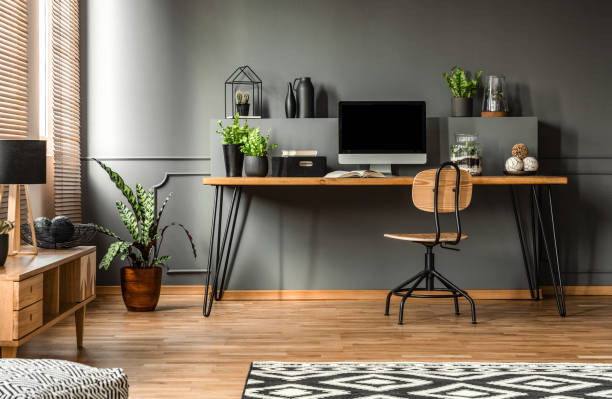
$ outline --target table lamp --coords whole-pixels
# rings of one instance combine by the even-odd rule
[[[29,194],[28,184],[46,184],[46,142],[38,140],[0,140],[0,205],[2,201],[2,196],[4,192],[4,186],[8,184],[8,205],[7,220],[14,221],[15,227],[9,234],[9,255],[24,254],[38,254],[37,245]],[[27,216],[32,236],[33,251],[21,251],[21,236],[20,232],[21,222],[21,191],[23,185],[27,209]]]

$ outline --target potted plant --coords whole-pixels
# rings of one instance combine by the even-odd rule
[[[268,172],[268,152],[278,146],[275,144],[269,144],[270,132],[264,137],[260,133],[260,128],[250,129],[245,141],[240,150],[246,155],[245,164],[245,171],[247,176],[256,177],[265,177]]]
[[[236,91],[235,96],[235,101],[237,113],[244,116],[248,116],[249,112],[250,104],[249,105],[250,94],[247,92]]]
[[[8,221],[3,219],[0,223],[0,267],[4,266],[6,260],[8,255],[8,246],[9,242],[8,238],[8,234],[14,227],[14,222]]]
[[[231,177],[241,177],[243,167],[244,155],[240,150],[240,148],[243,144],[249,131],[249,127],[246,121],[243,126],[240,126],[239,117],[240,114],[237,113],[231,125],[224,127],[222,121],[218,120],[219,129],[215,132],[223,136],[222,144],[223,150],[225,167],[226,171],[226,176]]]
[[[451,102],[452,116],[457,117],[472,117],[473,101],[472,95],[481,87],[480,79],[482,74],[482,70],[478,71],[475,78],[471,80],[468,80],[464,70],[458,67],[453,67],[449,73],[443,73],[443,76],[446,80],[447,85],[450,89],[453,96]]]
[[[124,181],[120,175],[98,160],[94,159],[107,173],[111,180],[127,200],[127,205],[121,201],[116,201],[116,206],[122,221],[130,234],[130,240],[123,240],[120,236],[101,226],[94,224],[96,230],[116,240],[110,245],[98,268],[107,270],[115,257],[120,256],[121,260],[128,260],[129,266],[121,267],[121,287],[124,303],[129,311],[154,311],[160,296],[162,270],[162,266],[169,260],[170,256],[160,256],[159,252],[167,229],[172,226],[177,226],[183,229],[190,243],[194,258],[197,256],[192,236],[182,224],[172,223],[160,228],[160,222],[166,205],[171,197],[172,193],[166,198],[156,215],[154,192],[151,188],[148,192],[139,184],[135,185],[135,193]]]

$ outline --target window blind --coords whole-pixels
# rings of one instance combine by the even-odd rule
[[[28,133],[28,15],[27,0],[0,0],[0,139],[12,139],[27,138]],[[5,186],[0,205],[0,219],[6,219],[6,214],[8,191],[8,186]]]
[[[50,71],[51,93],[50,97],[54,163],[54,196],[55,214],[70,217],[73,222],[81,222],[81,172],[80,149],[80,73],[79,50],[79,0],[50,0]]]

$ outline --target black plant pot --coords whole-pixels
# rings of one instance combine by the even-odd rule
[[[8,242],[9,244],[8,238],[8,234],[0,234],[0,267],[4,266],[8,253]]]
[[[245,172],[247,176],[252,177],[263,177],[267,176],[268,172],[268,156],[245,156]]]
[[[240,116],[248,116],[249,114],[250,103],[245,103],[247,104],[236,104],[236,109]]]
[[[453,97],[451,101],[452,117],[472,117],[473,99],[471,98],[457,98]]]
[[[241,177],[243,168],[244,154],[240,150],[241,145],[235,144],[222,144],[223,150],[226,173],[226,177]]]

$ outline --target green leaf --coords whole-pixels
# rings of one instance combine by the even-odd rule
[[[143,211],[144,205],[147,195],[146,191],[145,190],[142,185],[137,183],[136,186],[136,193],[139,207],[136,217],[140,220],[144,219],[143,218]]]
[[[115,185],[122,193],[136,214],[140,213],[138,201],[131,188],[126,184],[121,176],[115,172],[109,167],[100,161],[94,158],[94,161],[98,163],[102,169],[106,171],[108,175],[111,180]]]
[[[132,237],[135,241],[140,242],[141,238],[139,232],[138,226],[138,222],[134,214],[125,204],[120,201],[116,201],[116,206],[119,212],[122,221]]]
[[[128,242],[117,241],[111,244],[108,249],[106,254],[102,259],[99,265],[99,269],[108,270],[110,264],[115,257],[120,253],[124,252],[132,244]]]
[[[116,240],[121,240],[121,238],[119,236],[108,229],[102,226],[95,224],[92,223],[91,225],[99,232],[109,236],[118,239]]]
[[[150,235],[150,230],[153,225],[155,221],[155,200],[154,193],[153,189],[150,189],[143,202],[142,215],[143,213],[143,219],[141,227],[142,229],[142,235],[143,243]]]
[[[162,257],[154,259],[152,263],[153,267],[154,266],[163,264],[172,258],[169,256],[162,256]]]

